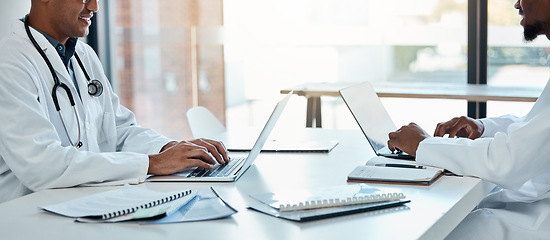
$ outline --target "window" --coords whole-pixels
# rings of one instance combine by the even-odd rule
[[[315,1],[301,0],[233,0],[224,2],[224,22],[226,33],[225,51],[227,107],[247,105],[244,111],[250,112],[245,119],[239,118],[236,124],[246,123],[253,125],[257,118],[249,116],[267,115],[271,109],[271,104],[280,98],[279,90],[306,82],[396,82],[413,82],[417,81],[432,82],[466,83],[467,61],[467,0],[388,0],[384,1],[364,0],[319,0]],[[426,122],[425,126],[435,126],[435,123],[466,112],[466,102],[410,99],[382,99],[398,125],[413,120],[421,122],[427,120],[436,122]],[[323,127],[336,128],[356,126],[348,110],[339,98],[327,97],[323,100]],[[288,123],[304,127],[306,100],[294,98],[285,111],[294,112]],[[263,124],[263,117],[256,125]],[[230,125],[233,117],[227,117]],[[433,109],[438,109],[436,118]],[[348,116],[344,121],[340,116]],[[403,109],[409,110],[404,114]]]
[[[174,138],[191,137],[185,119],[185,110],[196,105],[206,106],[228,126],[262,126],[276,101],[282,97],[278,90],[306,82],[385,82],[395,84],[407,82],[468,83],[468,3],[481,3],[474,0],[388,0],[384,1],[364,0],[226,0],[119,0],[107,2],[111,13],[112,79],[123,104],[136,113],[139,123]],[[487,84],[492,85],[512,85],[540,87],[545,84],[550,70],[544,65],[549,51],[543,38],[528,44],[523,43],[517,10],[513,8],[514,0],[488,1],[488,15]],[[437,123],[468,112],[466,101],[456,100],[396,99],[382,99],[397,125],[414,121],[430,131]],[[335,97],[327,97],[323,100],[323,127],[345,128],[357,126],[342,101]],[[294,96],[280,121],[289,126],[304,127],[306,102],[304,98]],[[533,103],[488,102],[488,117],[510,112],[521,116]]]
[[[547,65],[547,59],[550,49],[545,38],[540,37],[530,44],[523,41],[523,29],[519,22],[521,18],[517,10],[513,7],[516,0],[489,1],[488,10],[488,50],[487,55],[488,69],[487,84],[491,85],[510,86],[537,87],[542,88],[546,83],[550,75],[550,71]],[[506,114],[514,114],[520,116],[526,115],[534,103],[512,102],[488,102],[487,109],[488,116],[498,116]]]
[[[207,106],[221,121],[225,120],[225,105],[223,63],[223,48],[218,39],[217,29],[222,25],[222,0],[118,0],[116,1],[105,1],[112,13],[111,33],[112,37],[111,43],[113,55],[111,77],[122,104],[134,111],[139,124],[156,130],[167,136],[177,139],[184,139],[192,137],[186,119],[186,110],[197,105]]]

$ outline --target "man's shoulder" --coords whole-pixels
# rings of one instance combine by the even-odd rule
[[[28,41],[20,36],[12,32],[0,39],[0,51],[2,54],[1,60],[8,60],[19,57],[23,57],[25,52],[29,48],[33,46]]]
[[[14,20],[11,24],[7,24],[9,25],[8,31],[0,37],[0,48],[4,51],[9,50],[13,48],[18,46],[22,46],[25,44],[30,43],[30,41],[31,40],[27,41],[22,37],[24,37],[23,33],[24,33],[23,23],[18,20]]]

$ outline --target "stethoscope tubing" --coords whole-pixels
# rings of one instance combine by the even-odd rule
[[[81,141],[81,129],[80,120],[76,109],[75,104],[74,98],[68,86],[60,81],[51,63],[34,38],[30,32],[30,28],[28,24],[28,15],[26,15],[24,21],[25,29],[28,36],[33,45],[37,50],[46,63],[49,69],[54,81],[54,85],[52,89],[52,97],[54,104],[55,108],[59,115],[63,126],[71,145],[80,148],[83,144]],[[59,89],[63,89],[67,95],[77,121],[78,131],[78,138],[76,143],[72,141],[68,129],[60,111],[61,111],[58,99],[57,93]],[[101,95],[103,91],[103,86],[99,80],[91,80],[80,59],[77,53],[75,53],[75,56],[79,65],[83,72],[88,82],[88,92],[91,96],[95,96],[97,97]]]

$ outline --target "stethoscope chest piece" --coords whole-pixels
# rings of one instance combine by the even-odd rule
[[[88,91],[89,95],[97,97],[101,95],[103,91],[103,86],[101,82],[97,80],[90,80],[88,86]]]
[[[91,79],[84,67],[84,66],[77,53],[74,53],[75,57],[86,78],[88,82],[88,94],[94,97],[99,97],[103,92],[103,87],[102,83],[98,80],[97,79],[91,80]]]

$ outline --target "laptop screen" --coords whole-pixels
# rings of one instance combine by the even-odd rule
[[[246,170],[252,163],[256,158],[260,152],[263,146],[267,140],[276,123],[278,119],[282,113],[290,98],[293,92],[289,92],[283,99],[278,102],[273,111],[271,115],[267,121],[259,136],[251,150],[246,160],[241,169]]]
[[[373,149],[378,153],[387,146],[388,136],[389,133],[396,130],[395,125],[383,105],[371,84],[367,82],[343,89],[339,91],[341,96],[357,122]]]

